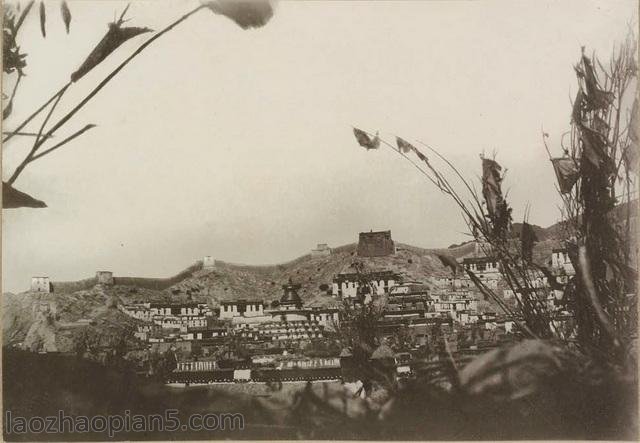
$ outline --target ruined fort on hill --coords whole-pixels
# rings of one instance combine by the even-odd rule
[[[395,254],[396,250],[395,245],[391,237],[391,230],[375,232],[372,231],[368,232],[363,232],[359,234],[359,240],[357,250],[357,255],[361,257],[381,257]]]

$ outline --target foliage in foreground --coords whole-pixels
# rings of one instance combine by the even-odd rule
[[[577,274],[563,280],[532,260],[532,249],[537,240],[525,214],[519,239],[512,232],[512,211],[502,190],[503,170],[495,159],[482,156],[482,193],[478,192],[443,155],[426,144],[419,142],[447,166],[449,175],[411,143],[397,136],[395,145],[354,127],[356,141],[369,151],[385,145],[409,161],[438,189],[451,198],[460,210],[474,240],[481,244],[485,252],[498,260],[503,279],[516,297],[517,307],[512,309],[471,271],[466,272],[483,296],[493,299],[516,322],[520,336],[532,340],[515,344],[516,348],[537,342],[536,350],[506,365],[501,359],[477,359],[461,371],[444,371],[450,375],[447,389],[434,387],[429,378],[413,380],[398,390],[384,388],[392,392],[394,413],[386,414],[385,427],[394,422],[409,433],[397,438],[583,438],[637,438],[637,265],[637,252],[632,224],[634,207],[632,197],[636,185],[640,136],[637,129],[637,76],[635,36],[630,36],[611,58],[608,70],[595,58],[582,53],[579,63],[575,66],[579,87],[572,114],[571,147],[563,149],[563,156],[554,158],[547,147],[558,181],[558,191],[564,203],[565,246]],[[511,366],[522,375],[513,379],[507,375],[475,392],[464,382],[465,373],[474,372],[473,377],[492,379],[491,372],[508,374]],[[560,324],[556,311],[545,302],[556,291],[563,292],[565,306],[574,321]],[[541,287],[534,282],[542,274],[549,284]],[[536,371],[536,364],[551,363],[544,371]],[[503,347],[494,352],[508,356],[510,349]],[[421,163],[415,163],[407,154],[415,154]]]

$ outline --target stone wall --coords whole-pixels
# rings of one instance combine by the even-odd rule
[[[166,278],[153,278],[131,277],[114,277],[114,284],[119,285],[134,286],[147,289],[156,290],[161,290],[166,289],[192,276],[197,271],[201,270],[204,264],[200,261],[172,277]]]
[[[146,289],[157,290],[164,290],[190,277],[196,272],[203,269],[203,262],[199,261],[181,272],[169,278],[120,277],[113,277],[112,273],[108,271],[98,271],[95,277],[77,281],[55,282],[51,282],[51,292],[57,293],[64,292],[73,292],[92,289],[97,283],[112,285],[112,284],[119,285],[134,286]]]
[[[97,278],[93,277],[94,278],[83,279],[85,280],[74,281],[52,282],[52,292],[56,293],[63,292],[73,292],[90,289],[98,283]]]

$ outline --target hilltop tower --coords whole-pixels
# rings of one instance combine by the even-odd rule
[[[359,242],[357,248],[357,255],[363,257],[377,257],[393,255],[396,252],[395,245],[391,237],[391,230],[386,230],[388,231],[370,232],[359,233]]]
[[[32,277],[31,282],[30,290],[34,292],[48,293],[52,292],[51,287],[50,278],[47,276],[35,276],[37,277]]]
[[[326,243],[319,243],[316,248],[311,250],[311,256],[313,257],[317,257],[328,256],[331,254],[331,250]]]
[[[113,272],[109,271],[97,271],[96,274],[96,278],[97,284],[101,284],[107,286],[111,286],[115,283],[114,282]]]
[[[215,261],[213,257],[211,256],[205,256],[203,259],[203,268],[208,269],[216,268],[215,267]]]

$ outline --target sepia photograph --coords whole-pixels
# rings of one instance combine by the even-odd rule
[[[638,440],[638,204],[640,145],[638,118],[638,0],[3,0],[1,283],[2,287],[2,435],[4,441],[356,440],[369,441]]]

